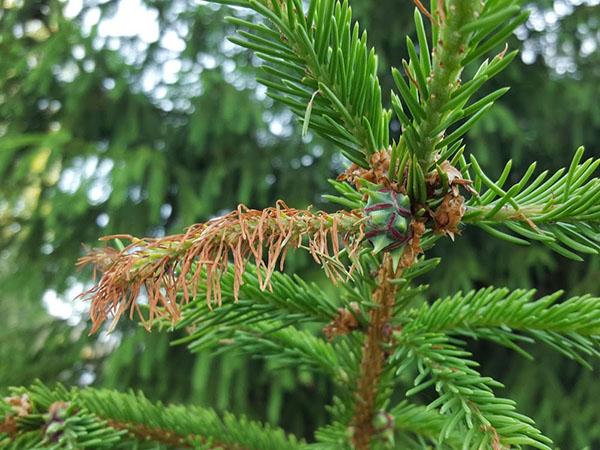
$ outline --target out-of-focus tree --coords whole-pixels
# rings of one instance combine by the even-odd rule
[[[220,8],[188,2],[48,2],[6,2],[0,14],[0,278],[0,299],[6,313],[2,320],[0,386],[30,382],[35,378],[97,384],[119,388],[140,387],[153,398],[200,402],[235,411],[265,410],[271,422],[278,419],[288,390],[300,383],[311,393],[323,388],[306,375],[287,372],[276,378],[253,376],[250,390],[248,372],[262,372],[262,364],[233,358],[192,357],[183,347],[170,347],[165,334],[146,339],[145,333],[124,326],[110,338],[91,339],[77,319],[86,306],[72,301],[91,275],[77,273],[74,264],[84,244],[94,246],[98,235],[124,232],[158,236],[206,218],[220,208],[234,208],[240,201],[257,208],[271,204],[285,192],[288,203],[301,207],[321,201],[311,193],[325,190],[327,176],[335,173],[336,162],[330,148],[320,143],[305,145],[290,124],[291,114],[274,105],[254,80],[254,59],[224,41],[229,31]],[[48,309],[72,322],[53,321],[44,312],[41,299]],[[208,389],[206,379],[221,379],[219,391]],[[299,416],[292,418],[298,430],[306,427]],[[299,411],[312,405],[297,397]],[[129,14],[135,14],[140,23],[129,21]]]

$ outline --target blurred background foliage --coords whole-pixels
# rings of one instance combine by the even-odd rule
[[[255,82],[257,60],[224,39],[234,31],[222,19],[232,12],[200,0],[0,0],[0,311],[0,394],[10,385],[28,384],[38,377],[47,382],[140,389],[153,399],[204,404],[278,423],[293,432],[308,436],[327,419],[323,407],[330,400],[330,385],[305,371],[271,371],[267,362],[231,355],[190,354],[186,348],[168,344],[175,336],[164,333],[147,334],[132,323],[122,323],[116,333],[88,336],[84,303],[72,300],[90,284],[91,274],[74,269],[75,260],[102,235],[118,233],[161,236],[232,209],[240,202],[259,209],[283,198],[290,206],[330,208],[319,196],[329,190],[327,181],[342,170],[345,163],[333,147],[309,135],[302,139],[300,128],[287,110],[272,102]],[[523,5],[531,11],[530,20],[513,35],[509,46],[522,48],[521,57],[494,82],[512,89],[471,132],[467,145],[491,174],[499,174],[505,160],[512,158],[518,175],[535,159],[540,170],[566,166],[576,147],[585,144],[588,156],[599,156],[600,120],[600,2],[596,0],[540,0]],[[506,391],[563,449],[600,448],[600,386],[593,374],[552,353],[535,350],[535,363],[496,347],[472,343],[485,372],[506,382]],[[446,261],[430,276],[431,296],[487,285],[537,288],[542,294],[562,288],[569,294],[599,293],[600,258],[573,263],[540,246],[516,247],[469,230],[453,244],[445,242],[434,250]],[[407,0],[352,0],[353,10],[379,53],[382,82],[388,93],[392,83],[388,67],[399,64],[404,55],[406,33],[411,34],[412,3]],[[296,258],[291,269],[317,281],[320,273],[311,270],[306,259]],[[392,131],[397,134],[400,124],[392,123]]]

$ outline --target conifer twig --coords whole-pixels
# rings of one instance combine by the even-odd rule
[[[335,0],[311,0],[306,11],[302,2],[295,0],[286,1],[272,0],[214,0],[220,3],[250,8],[267,19],[264,25],[257,25],[240,18],[228,19],[237,26],[241,25],[250,30],[230,39],[231,42],[254,51],[258,57],[265,61],[263,67],[272,78],[258,78],[260,82],[269,88],[268,95],[287,105],[304,121],[304,131],[309,128],[332,142],[351,160],[362,167],[367,167],[369,155],[388,147],[391,112],[383,108],[381,88],[378,77],[378,60],[374,50],[368,47],[366,32],[360,30],[357,22],[352,20],[352,9],[348,3]]]
[[[237,210],[208,222],[190,227],[185,234],[170,236],[159,239],[139,239],[129,236],[110,236],[103,239],[126,238],[132,243],[120,252],[110,247],[95,251],[80,259],[79,265],[91,264],[103,273],[99,283],[83,296],[91,300],[92,333],[97,331],[109,313],[114,313],[113,326],[128,309],[132,317],[136,312],[148,328],[156,317],[169,316],[174,321],[179,320],[179,302],[187,302],[196,295],[200,281],[206,285],[206,297],[209,305],[215,302],[220,305],[222,300],[220,279],[232,258],[234,270],[234,295],[236,299],[241,285],[246,263],[252,261],[260,269],[256,271],[261,289],[270,288],[269,281],[278,264],[282,270],[288,248],[305,247],[317,262],[323,266],[328,276],[334,281],[345,277],[336,263],[344,245],[351,257],[361,243],[363,234],[362,215],[357,212],[340,212],[332,214],[290,208],[278,201],[277,206],[260,211],[252,210],[240,205]],[[144,288],[148,297],[149,318],[144,317],[136,300]]]
[[[482,6],[481,2],[469,0],[451,0],[447,2],[441,2],[438,8],[439,34],[438,40],[434,45],[432,70],[428,83],[429,97],[423,106],[425,118],[420,126],[422,141],[417,155],[423,168],[427,169],[433,157],[437,142],[441,141],[441,136],[432,133],[441,123],[443,115],[443,108],[448,102],[452,93],[459,87],[462,68],[462,61],[465,57],[468,46],[469,33],[461,30],[465,25],[473,21],[480,13]],[[443,10],[447,4],[448,11]]]
[[[6,443],[1,433],[10,432],[27,440],[12,448],[60,449],[67,448],[80,449],[85,448],[102,449],[125,448],[137,448],[136,443],[147,442],[156,448],[241,450],[275,450],[304,448],[304,442],[286,434],[280,429],[229,414],[221,416],[211,409],[196,406],[168,405],[151,402],[140,393],[121,393],[116,391],[87,388],[66,388],[60,384],[51,388],[38,381],[26,388],[10,388],[14,396],[0,401],[0,408],[23,394],[31,398],[31,405],[25,412],[13,407],[0,418],[0,448]]]

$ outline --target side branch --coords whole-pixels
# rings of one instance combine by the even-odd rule
[[[98,449],[121,448],[137,448],[136,443],[146,447],[144,443],[156,448],[193,448],[229,450],[272,450],[304,448],[305,444],[291,435],[286,435],[283,430],[229,414],[221,416],[210,409],[195,406],[167,405],[151,402],[142,395],[105,390],[72,388],[68,390],[60,385],[50,388],[38,381],[29,387],[11,388],[12,396],[0,401],[0,431],[9,434],[0,437],[0,448],[5,444],[12,448],[94,448]]]
[[[381,88],[378,80],[377,57],[374,50],[368,47],[366,31],[361,32],[357,22],[352,20],[352,10],[347,1],[333,0],[288,1],[274,0],[215,0],[219,3],[250,8],[267,19],[267,26],[255,24],[240,18],[233,18],[229,21],[237,26],[243,26],[251,32],[241,31],[239,37],[231,37],[230,41],[255,52],[257,56],[265,61],[263,67],[270,77],[257,80],[269,88],[268,95],[286,105],[304,122],[304,131],[309,128],[332,142],[352,161],[362,167],[368,167],[368,157],[375,152],[388,147],[391,112],[383,108]]]
[[[206,299],[210,306],[214,302],[220,305],[222,300],[220,280],[232,258],[234,269],[234,296],[236,300],[247,262],[251,261],[256,265],[261,289],[270,288],[270,277],[279,265],[282,270],[288,249],[305,247],[333,280],[342,279],[346,274],[338,259],[343,247],[351,257],[362,241],[363,233],[362,215],[357,212],[340,212],[332,214],[289,208],[281,201],[277,206],[260,211],[252,210],[240,205],[237,210],[203,224],[194,225],[184,234],[157,239],[139,239],[129,236],[111,236],[103,239],[125,238],[132,243],[121,251],[109,247],[95,251],[80,259],[79,265],[91,264],[103,274],[98,284],[84,295],[92,301],[90,315],[93,323],[92,332],[97,331],[108,315],[114,314],[113,326],[128,309],[131,317],[136,313],[148,328],[156,317],[170,316],[173,321],[179,320],[180,303],[186,303],[197,294],[199,283],[206,284]],[[136,300],[143,289],[148,298],[149,318],[144,317]]]
[[[581,146],[576,152],[569,167],[560,169],[550,176],[547,170],[531,180],[537,164],[531,164],[519,182],[507,188],[503,186],[509,178],[512,162],[508,162],[497,181],[491,180],[482,170],[476,158],[471,156],[471,168],[474,173],[473,184],[479,192],[481,187],[487,188],[467,202],[463,222],[469,224],[474,224],[490,234],[516,244],[527,244],[531,241],[538,241],[564,256],[581,261],[579,254],[600,254],[600,236],[598,232],[600,224],[600,180],[595,175],[600,164],[600,158],[590,158],[581,162],[584,150]],[[463,159],[461,169],[470,179],[469,168]],[[500,231],[498,227],[503,227],[506,231]]]
[[[196,447],[198,443],[208,444],[202,436],[190,435],[183,437],[172,431],[160,428],[153,427],[143,424],[139,424],[115,421],[116,420],[107,420],[107,424],[112,428],[118,430],[125,430],[130,435],[141,441],[151,441],[168,445],[176,448],[187,449],[192,449]],[[225,448],[238,449],[242,450],[243,447],[225,447],[219,443],[214,443],[211,441],[210,449],[221,449]]]

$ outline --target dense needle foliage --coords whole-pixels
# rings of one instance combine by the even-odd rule
[[[314,443],[307,443],[254,423],[228,416],[220,420],[212,411],[155,405],[141,397],[105,391],[50,389],[41,384],[13,390],[3,406],[2,445],[50,448],[88,447],[157,448],[427,448],[551,448],[553,442],[510,400],[495,395],[501,383],[480,373],[464,339],[487,340],[529,356],[524,346],[537,341],[584,365],[599,356],[600,299],[587,295],[563,299],[560,292],[538,297],[533,291],[486,288],[428,302],[427,287],[417,280],[427,272],[433,283],[439,260],[428,255],[442,238],[458,239],[475,227],[512,245],[541,244],[574,261],[600,252],[600,182],[595,176],[600,161],[577,149],[568,168],[538,173],[534,162],[519,179],[512,178],[510,161],[498,178],[485,173],[474,150],[463,145],[463,138],[507,90],[503,87],[488,88],[493,78],[507,68],[517,53],[503,48],[504,42],[527,17],[516,2],[451,0],[415,5],[416,40],[407,39],[407,57],[392,73],[391,109],[385,108],[376,53],[367,45],[367,36],[353,20],[349,3],[330,0],[246,1],[221,2],[255,11],[227,19],[242,31],[231,41],[252,50],[263,60],[269,96],[291,108],[302,122],[304,134],[310,130],[331,141],[353,164],[332,184],[339,194],[325,197],[345,209],[334,213],[291,209],[282,203],[261,212],[243,208],[172,237],[143,240],[126,235],[117,236],[115,245],[92,252],[81,261],[93,264],[101,273],[97,285],[87,292],[96,329],[107,316],[136,315],[145,325],[179,330],[192,350],[234,350],[268,358],[281,367],[303,367],[330,377],[335,386],[329,424],[316,431]],[[278,273],[290,248],[308,250],[337,287],[327,292],[299,277]],[[389,136],[392,118],[402,124],[399,140]]]

